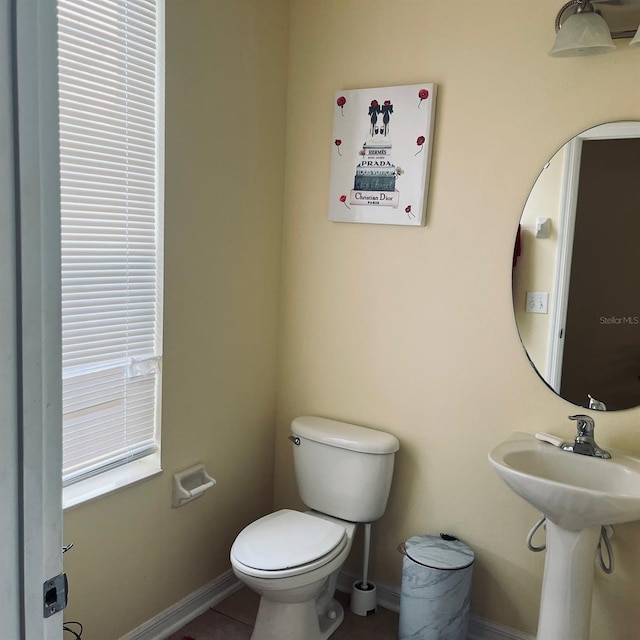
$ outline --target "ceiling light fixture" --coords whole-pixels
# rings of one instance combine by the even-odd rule
[[[596,55],[616,50],[613,39],[632,38],[630,46],[640,46],[640,31],[637,27],[637,20],[633,29],[612,30],[600,10],[596,11],[591,0],[570,0],[561,7],[556,17],[555,26],[557,35],[555,43],[548,55],[555,57],[568,57]],[[637,19],[637,11],[629,5],[636,4],[634,0],[592,0],[598,6],[611,12],[613,19],[622,16],[627,22],[631,19]],[[613,11],[619,11],[616,16]]]

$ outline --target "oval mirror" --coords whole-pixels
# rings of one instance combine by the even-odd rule
[[[582,407],[604,410],[618,410],[640,406],[640,296],[637,288],[640,283],[640,122],[618,122],[601,125],[583,132],[565,144],[543,168],[531,191],[522,213],[513,260],[513,299],[516,322],[523,345],[533,366],[549,387],[566,400]]]

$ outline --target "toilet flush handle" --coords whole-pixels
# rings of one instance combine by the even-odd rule
[[[291,435],[287,438],[295,445],[298,446],[301,444],[300,438],[296,436]]]

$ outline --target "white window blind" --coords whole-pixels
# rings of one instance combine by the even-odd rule
[[[63,443],[63,479],[66,484],[156,452],[159,444],[159,396],[160,388],[162,264],[161,133],[160,38],[156,0],[58,0],[59,82],[62,239]]]

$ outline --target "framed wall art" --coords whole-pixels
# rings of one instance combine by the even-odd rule
[[[345,91],[336,93],[334,101],[334,122],[331,150],[329,217],[330,221],[422,226],[425,222],[437,86],[431,83]]]

